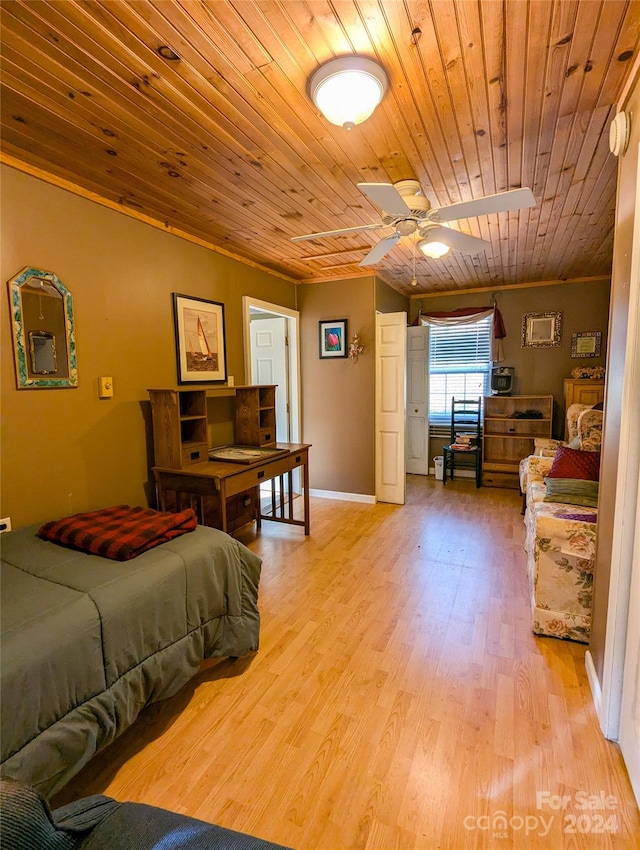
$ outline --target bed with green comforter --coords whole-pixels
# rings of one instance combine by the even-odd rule
[[[38,538],[38,525],[2,535],[1,706],[2,775],[26,782],[48,797],[62,787],[97,753],[133,723],[145,705],[174,695],[198,670],[203,659],[246,655],[258,649],[260,623],[257,602],[261,560],[238,541],[218,530],[202,526],[123,563],[69,549]]]

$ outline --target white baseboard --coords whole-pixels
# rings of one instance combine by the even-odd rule
[[[591,653],[587,649],[585,656],[585,666],[597,716],[600,718],[600,711],[602,694],[600,684]]]
[[[310,496],[347,501],[358,502],[370,504],[376,504],[376,499],[375,495],[360,494],[354,493],[348,493],[337,491],[331,491],[312,489],[310,488],[309,492]]]

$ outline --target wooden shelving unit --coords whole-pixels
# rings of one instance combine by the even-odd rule
[[[236,402],[235,442],[240,445],[266,446],[276,444],[276,409],[275,405],[276,385],[262,385],[260,386],[251,386],[237,387],[235,392]]]
[[[207,396],[235,395],[235,424],[234,443],[241,445],[264,446],[276,444],[275,385],[256,386],[180,388],[148,390],[151,401],[154,445],[154,464],[161,467],[177,469],[208,460],[208,437]]]
[[[155,389],[149,391],[152,408],[155,465],[173,468],[179,468],[207,460],[208,456],[206,394],[204,390],[182,389]]]
[[[533,452],[535,438],[550,438],[552,431],[553,395],[521,395],[519,396],[488,396],[484,400],[482,483],[487,486],[491,486],[519,489],[518,471],[520,460]],[[535,411],[538,415],[524,416],[527,411]]]

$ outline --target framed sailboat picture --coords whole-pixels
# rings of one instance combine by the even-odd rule
[[[178,384],[224,382],[227,378],[224,305],[221,303],[173,293],[173,301],[176,344]]]

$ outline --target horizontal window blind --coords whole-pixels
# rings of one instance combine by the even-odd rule
[[[454,326],[430,326],[429,343],[429,421],[434,424],[451,422],[451,398],[474,398],[483,397],[489,393],[490,381],[492,316],[474,323]]]

